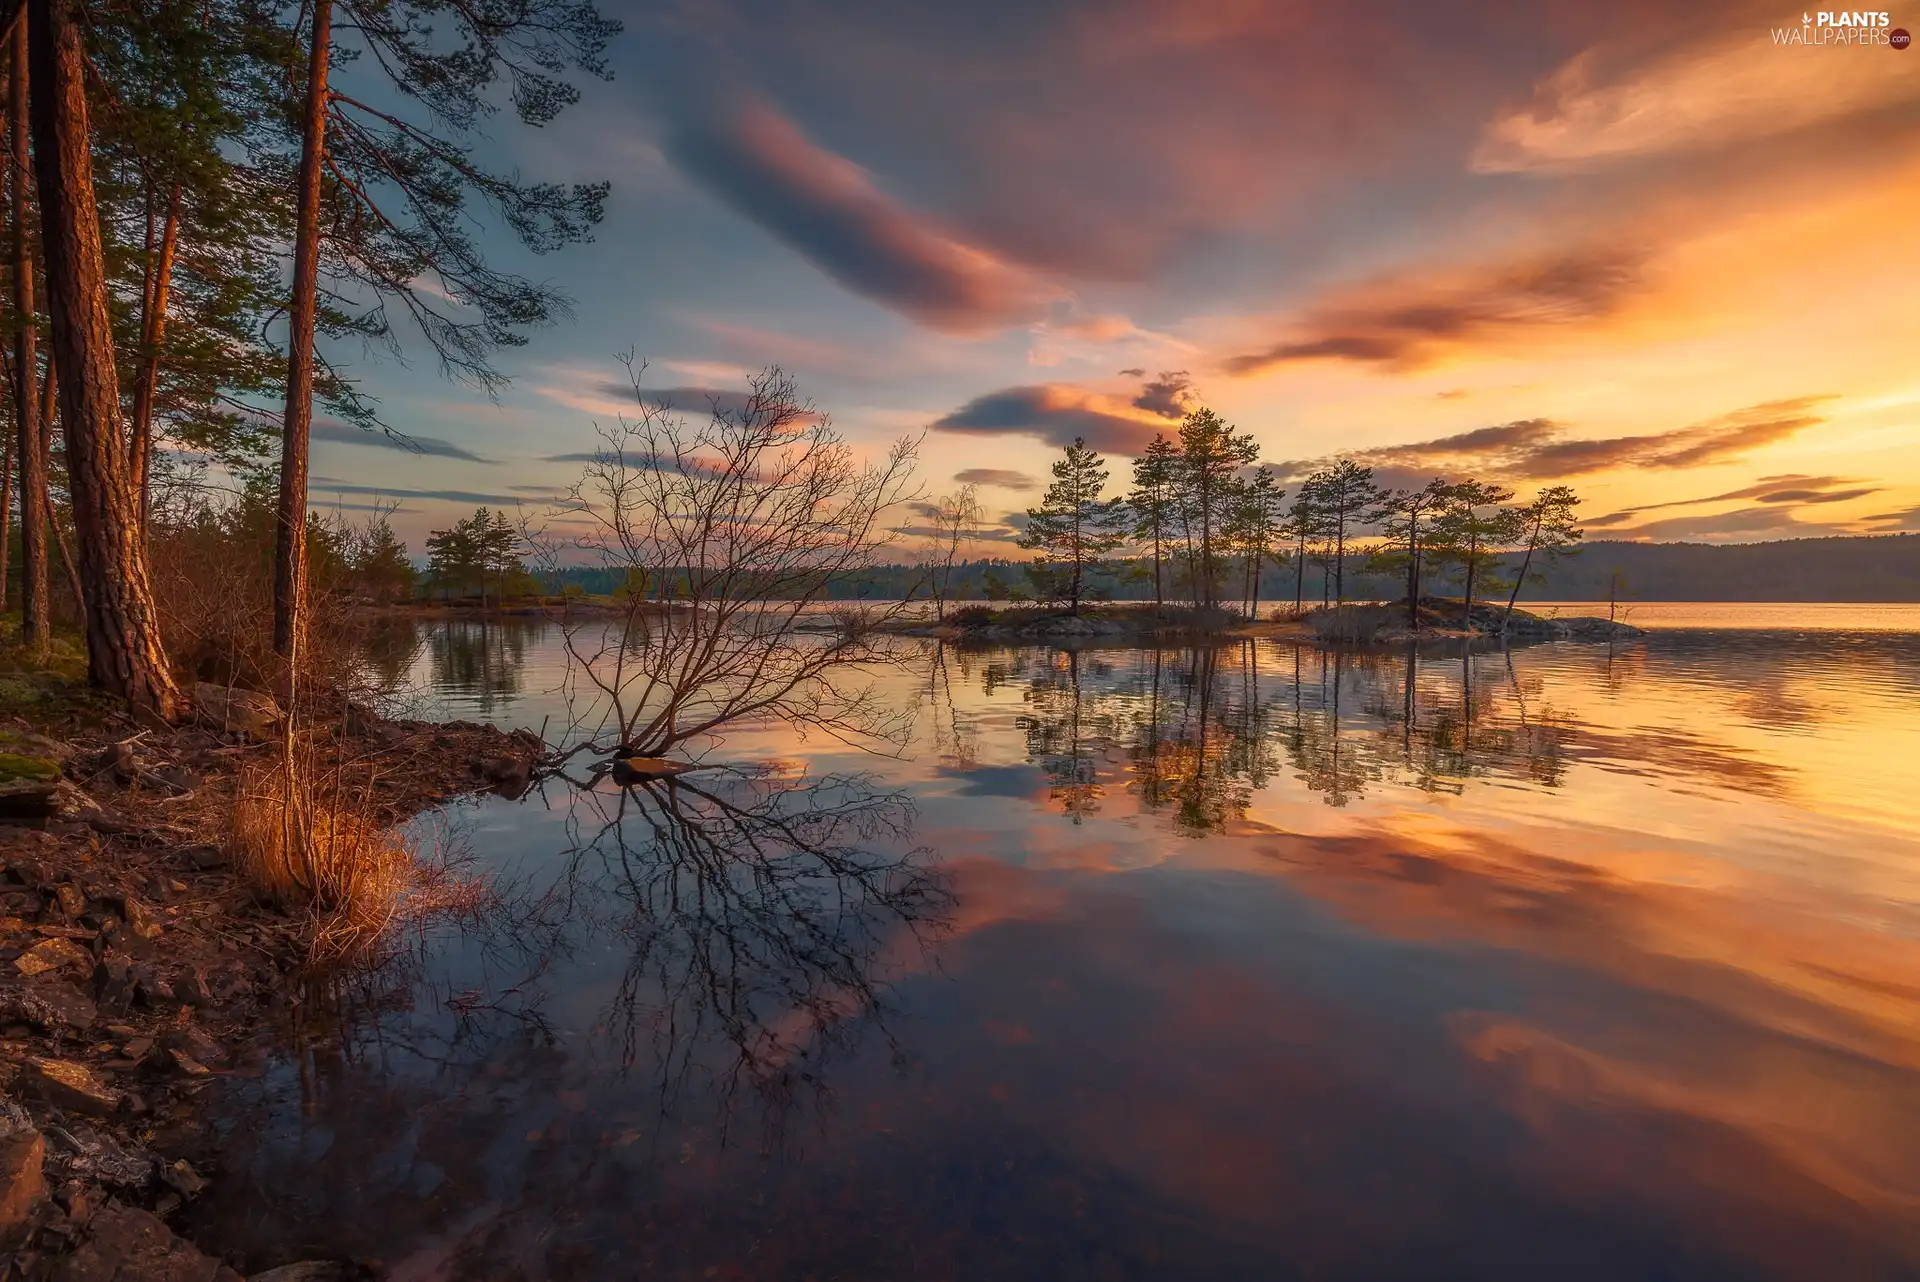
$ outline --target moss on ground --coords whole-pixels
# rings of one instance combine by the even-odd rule
[[[55,782],[61,777],[59,764],[47,758],[0,752],[0,784],[23,782]]]

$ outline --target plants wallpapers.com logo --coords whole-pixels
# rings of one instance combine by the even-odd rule
[[[1882,46],[1904,51],[1911,43],[1909,31],[1892,26],[1891,14],[1886,11],[1804,11],[1801,26],[1771,29],[1775,45],[1847,48]]]

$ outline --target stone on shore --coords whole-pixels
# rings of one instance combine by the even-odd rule
[[[0,1245],[9,1242],[26,1227],[34,1213],[45,1200],[48,1192],[44,1174],[45,1142],[40,1133],[30,1128],[19,1128],[0,1133]]]
[[[241,733],[257,739],[269,738],[281,723],[284,714],[272,696],[259,692],[220,686],[202,682],[193,686],[193,697],[196,708],[201,717],[227,733]]]
[[[62,779],[60,764],[51,758],[0,751],[0,822],[26,823],[41,826],[59,810],[56,798]]]
[[[72,1255],[61,1261],[52,1276],[53,1282],[244,1282],[239,1274],[175,1235],[161,1220],[145,1211],[110,1202],[90,1218],[87,1238]]]
[[[84,1031],[98,1019],[96,1003],[71,984],[55,980],[41,980],[36,982],[0,984],[0,1025],[24,1023],[50,1035]]]
[[[53,1105],[70,1112],[102,1117],[110,1116],[119,1106],[121,1093],[105,1083],[88,1067],[75,1061],[30,1055],[24,1062],[15,1082],[24,1090],[37,1095]]]
[[[44,940],[15,959],[14,966],[23,975],[31,977],[58,970],[62,967],[72,967],[84,973],[91,970],[93,958],[86,950],[70,939],[57,937]]]

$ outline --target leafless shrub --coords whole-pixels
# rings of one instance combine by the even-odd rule
[[[660,755],[689,744],[711,745],[729,722],[775,719],[865,746],[892,740],[906,731],[906,710],[887,706],[851,669],[889,656],[890,647],[877,628],[900,613],[901,602],[833,613],[824,607],[833,585],[871,566],[888,544],[888,513],[911,500],[917,441],[902,438],[878,461],[863,461],[776,367],[758,375],[738,405],[716,399],[704,417],[689,419],[642,394],[639,365],[626,359],[636,412],[600,429],[604,445],[545,527],[526,531],[537,559],[549,567],[588,558],[623,572],[628,587],[614,619],[571,620],[564,630],[572,688],[580,697],[580,750]]]

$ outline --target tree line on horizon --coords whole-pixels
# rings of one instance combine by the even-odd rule
[[[306,0],[296,5],[264,0],[0,0],[0,144],[4,144],[6,277],[1,327],[0,549],[10,547],[18,510],[20,638],[31,657],[46,659],[52,639],[51,549],[68,579],[91,682],[169,721],[186,710],[164,634],[194,630],[193,598],[245,596],[265,658],[290,674],[307,627],[316,574],[373,582],[399,574],[408,559],[378,510],[362,529],[308,510],[308,459],[317,401],[337,424],[383,432],[379,407],[328,354],[323,338],[395,354],[429,350],[445,376],[494,392],[506,381],[491,359],[566,311],[553,287],[500,268],[481,243],[490,234],[543,254],[591,239],[608,185],[530,182],[484,164],[475,149],[504,110],[527,126],[545,126],[579,98],[576,77],[606,77],[603,51],[619,28],[586,0]],[[224,539],[236,545],[205,567],[207,549]],[[236,478],[236,487],[213,484],[210,463]]]
[[[1481,592],[1506,589],[1510,614],[1523,583],[1538,580],[1541,569],[1576,550],[1583,533],[1575,522],[1580,499],[1569,486],[1547,486],[1523,504],[1509,488],[1473,477],[1435,477],[1417,489],[1379,485],[1371,468],[1344,457],[1302,479],[1291,499],[1271,467],[1259,465],[1256,441],[1204,407],[1187,413],[1175,438],[1159,433],[1132,462],[1132,485],[1124,494],[1108,494],[1108,463],[1081,438],[1065,447],[1039,505],[1028,509],[1018,544],[1036,554],[1027,572],[1035,597],[1065,603],[1074,614],[1089,594],[1089,580],[1125,548],[1149,580],[1155,605],[1164,606],[1171,588],[1200,610],[1230,607],[1257,618],[1264,569],[1271,564],[1293,568],[1293,609],[1305,608],[1305,573],[1309,563],[1321,566],[1323,606],[1348,602],[1347,572],[1358,550],[1369,573],[1399,576],[1410,620],[1415,620],[1430,575],[1457,580],[1467,611]],[[948,499],[936,506],[947,537],[969,510],[967,501]],[[1509,574],[1504,559],[1519,557]]]

